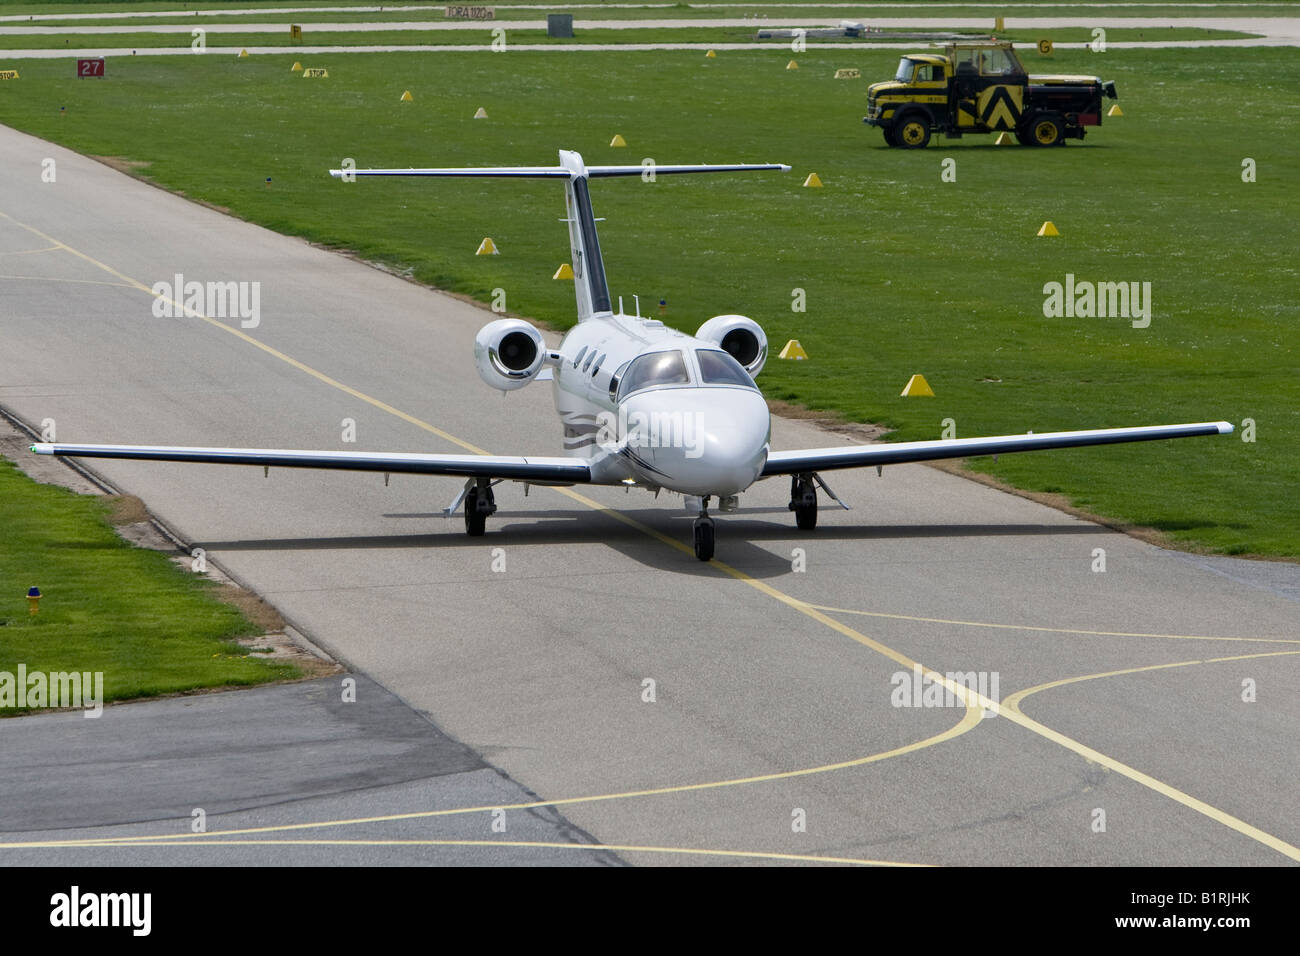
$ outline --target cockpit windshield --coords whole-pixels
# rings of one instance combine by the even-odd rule
[[[753,380],[736,359],[724,351],[698,349],[696,353],[700,368],[702,384],[709,385],[731,385],[756,388]]]
[[[662,385],[689,385],[689,377],[684,357],[680,351],[673,350],[643,354],[632,361],[621,379],[620,394],[625,396],[643,388]]]

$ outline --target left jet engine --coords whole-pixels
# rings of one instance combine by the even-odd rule
[[[480,376],[489,386],[504,391],[518,389],[532,381],[542,369],[546,361],[547,351],[542,335],[533,325],[518,319],[500,319],[485,325],[476,335],[474,349],[477,370]]]

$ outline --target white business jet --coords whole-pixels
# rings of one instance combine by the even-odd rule
[[[481,328],[473,346],[478,373],[488,385],[505,392],[550,379],[569,457],[531,457],[49,443],[34,444],[31,451],[45,455],[335,469],[464,477],[464,487],[446,513],[462,508],[468,535],[483,535],[487,518],[496,511],[493,486],[506,480],[541,486],[617,485],[681,493],[694,514],[694,552],[701,561],[713,558],[716,532],[708,509],[713,498],[722,512],[736,511],[739,495],[757,481],[776,476],[791,477],[790,507],[801,530],[817,526],[818,488],[844,507],[819,474],[827,470],[1026,451],[1230,433],[1231,423],[1214,422],[778,451],[770,450],[770,412],[754,381],[768,357],[768,340],[758,324],[742,315],[720,315],[706,321],[692,337],[651,318],[614,310],[605,275],[589,191],[589,180],[607,177],[788,170],[785,165],[586,166],[578,152],[560,151],[557,167],[331,170],[335,178],[393,176],[538,178],[563,181],[579,322],[552,351],[536,327],[520,319],[498,319]]]

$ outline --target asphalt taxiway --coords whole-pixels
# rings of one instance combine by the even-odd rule
[[[467,782],[434,801],[421,781],[384,780],[332,797],[308,775],[251,786],[234,768],[257,765],[257,733],[204,736],[240,788],[203,798],[236,814],[201,838],[176,832],[198,798],[178,793],[163,816],[100,819],[91,806],[42,809],[39,794],[16,785],[5,797],[27,808],[0,839],[0,858],[113,859],[190,841],[187,859],[278,862],[288,845],[313,853],[364,836],[370,861],[407,860],[412,850],[381,843],[417,832],[460,838],[435,811],[460,809],[484,842],[492,807],[511,815],[548,805],[529,837],[559,845],[558,833],[584,833],[628,863],[822,859],[931,864],[1283,864],[1300,860],[1300,815],[1296,814],[1300,657],[1294,574],[1272,583],[1208,566],[1045,507],[924,466],[834,474],[831,485],[855,510],[824,509],[816,532],[798,532],[786,510],[787,482],[766,481],[744,496],[744,510],[719,522],[717,562],[700,564],[689,551],[689,517],[668,499],[610,489],[498,489],[499,511],[480,540],[440,515],[457,481],[279,470],[98,461],[89,464],[274,604],[296,628],[419,714],[486,768],[441,776]],[[62,441],[558,455],[560,432],[545,385],[501,398],[478,381],[470,343],[491,312],[167,194],[50,144],[0,127],[0,336],[0,404],[32,425],[53,417]],[[236,318],[155,319],[149,287],[178,273],[201,280],[261,281],[261,324],[244,330]],[[899,678],[914,669],[997,675],[1000,712],[986,718],[980,706],[895,707]],[[291,733],[281,741],[288,764],[320,734],[338,748],[327,714],[301,701],[301,749]],[[803,422],[775,420],[775,449],[847,442]],[[420,860],[514,860],[487,846],[425,847]],[[1195,468],[1198,439],[1146,446],[1171,468]],[[73,715],[48,733],[76,748],[87,722]],[[125,724],[133,708],[181,706],[159,701],[107,709],[99,725]],[[50,716],[0,722],[0,738],[20,737]],[[40,184],[42,158],[58,159],[58,185]],[[356,444],[341,444],[342,419],[356,420]],[[486,800],[472,780],[503,780]],[[156,769],[128,747],[138,775]],[[1093,572],[1096,548],[1106,550],[1106,572]]]

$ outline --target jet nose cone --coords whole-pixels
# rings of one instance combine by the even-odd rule
[[[754,483],[766,462],[770,432],[770,415],[761,394],[753,390],[721,387],[655,391],[632,397],[626,402],[630,451],[652,466],[656,474],[645,476],[668,489],[691,495],[727,496],[737,494]]]

